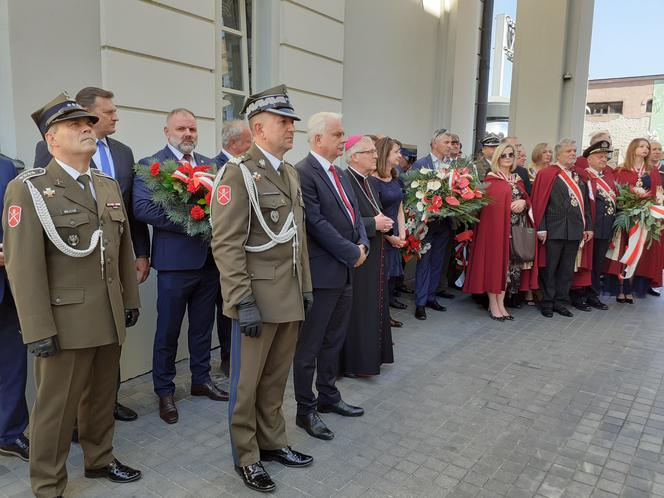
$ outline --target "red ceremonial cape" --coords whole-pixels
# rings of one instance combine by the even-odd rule
[[[512,196],[511,186],[507,181],[488,175],[485,180],[488,184],[486,194],[490,200],[490,204],[482,208],[480,215],[480,219],[475,228],[463,291],[467,293],[480,294],[487,292],[498,294],[505,291],[507,271],[509,265],[511,224],[510,219]],[[521,279],[521,290],[536,288],[537,272],[523,271]],[[522,180],[518,179],[517,185],[528,204],[528,199]],[[535,287],[530,286],[534,280]]]
[[[555,165],[551,165],[539,171],[535,178],[531,195],[534,224],[534,228],[538,230],[547,206],[553,185],[561,170],[559,166]],[[540,267],[546,266],[546,246],[538,240],[538,261]]]
[[[637,265],[634,275],[647,278],[651,280],[651,287],[660,287],[662,284],[662,269],[664,265],[664,246],[661,241],[653,241],[650,247],[645,247]],[[638,175],[636,171],[618,170],[614,172],[615,176],[615,183],[624,184],[624,185],[635,186],[638,180]],[[661,185],[661,178],[658,169],[654,168],[650,173],[651,183],[651,187],[650,191],[652,196],[656,195],[656,188]],[[613,260],[608,260],[607,273],[618,275],[623,271],[625,265]],[[627,238],[624,232],[621,235],[619,256],[622,257],[627,244]]]

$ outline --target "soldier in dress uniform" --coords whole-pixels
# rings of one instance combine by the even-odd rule
[[[138,318],[139,300],[129,223],[118,183],[100,171],[89,169],[90,160],[96,149],[92,126],[98,118],[81,107],[64,93],[31,115],[54,157],[47,167],[27,170],[10,183],[6,192],[3,222],[6,266],[16,304],[24,342],[35,359],[36,398],[30,424],[30,476],[33,493],[39,498],[50,498],[63,495],[67,482],[66,462],[75,420],[78,414],[79,439],[84,455],[85,477],[106,478],[115,482],[136,481],[142,473],[122,464],[113,457],[114,409],[121,345],[125,337],[125,327],[133,326]]]
[[[229,410],[230,437],[235,468],[249,488],[260,491],[271,491],[276,487],[260,461],[272,460],[293,468],[310,465],[313,459],[288,447],[282,410],[283,396],[297,341],[300,325],[313,302],[304,220],[304,205],[297,172],[293,166],[283,161],[283,155],[293,147],[294,121],[300,119],[294,112],[284,85],[282,85],[246,98],[242,113],[247,115],[254,143],[244,155],[230,160],[217,176],[211,206],[211,220],[213,227],[212,251],[220,271],[225,315],[233,319],[231,347],[231,376]]]

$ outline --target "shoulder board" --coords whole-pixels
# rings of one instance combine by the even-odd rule
[[[112,180],[116,180],[114,178],[108,175],[100,170],[96,169],[91,169],[92,174]]]
[[[25,182],[27,180],[31,178],[43,175],[47,172],[45,168],[32,168],[24,171],[16,177],[17,180]]]

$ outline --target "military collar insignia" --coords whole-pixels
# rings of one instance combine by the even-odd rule
[[[54,197],[55,193],[55,189],[54,191],[51,187],[48,187],[42,192],[44,197],[50,198]]]
[[[252,179],[255,181],[260,181],[262,177],[259,173],[254,171],[252,174]]]
[[[259,159],[258,164],[262,167],[264,168],[266,164],[265,160],[263,159]]]
[[[60,187],[64,187],[65,185],[63,181],[61,179],[57,178],[54,182],[54,185]]]

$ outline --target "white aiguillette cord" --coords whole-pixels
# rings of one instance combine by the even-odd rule
[[[104,258],[103,230],[100,228],[94,231],[91,237],[90,246],[86,249],[74,249],[64,242],[58,233],[54,225],[46,204],[38,190],[29,179],[23,180],[28,186],[38,218],[46,234],[56,248],[66,255],[71,257],[80,258],[88,256],[96,249],[98,244],[100,247],[100,260],[102,271],[102,278],[103,280]]]

